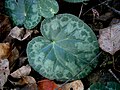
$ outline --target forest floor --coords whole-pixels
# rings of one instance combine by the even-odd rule
[[[14,38],[10,36],[9,35],[11,31],[15,26],[14,26],[12,21],[10,17],[6,14],[4,6],[4,0],[0,0],[0,54],[1,55],[0,58],[3,59],[7,57],[9,61],[9,70],[7,67],[5,74],[7,76],[8,74],[8,77],[6,77],[3,78],[1,74],[0,77],[1,82],[0,80],[1,85],[5,82],[4,86],[1,88],[4,88],[4,90],[8,90],[12,89],[17,90],[35,90],[37,87],[40,81],[45,79],[44,77],[39,74],[31,68],[25,65],[29,65],[29,64],[27,60],[26,50],[27,44],[32,38],[40,35],[41,34],[39,31],[39,25],[34,28],[33,31],[26,34],[26,30],[24,30],[21,32],[19,33],[22,33],[21,36],[16,37]],[[68,3],[63,0],[57,0],[59,5],[59,11],[57,14],[65,13],[69,13],[74,15],[80,18],[81,19],[92,28],[93,31],[96,35],[99,40],[100,34],[100,30],[111,26],[120,22],[120,1],[118,0],[110,0],[112,1],[104,0],[91,0],[87,3]],[[82,82],[84,86],[85,90],[93,83],[100,81],[100,82],[113,81],[120,83],[120,53],[119,49],[113,54],[115,55],[112,55],[104,50],[102,49],[100,49],[101,54],[99,55],[98,60],[99,58],[99,63],[95,69],[86,77],[81,79]],[[19,69],[24,66],[27,68],[20,69],[27,73],[29,73],[29,77],[15,78],[11,76],[11,73]],[[59,82],[54,80],[55,83],[61,85],[65,83],[66,82]],[[19,77],[19,73],[22,71],[18,71],[15,75],[17,75]],[[25,38],[25,34],[29,36]],[[19,40],[22,36],[23,40]],[[1,51],[3,48],[4,50],[4,52]],[[31,83],[36,83],[32,85],[31,84]],[[118,43],[119,45],[117,46],[120,46],[120,43]],[[27,71],[31,70],[30,71],[30,72]],[[28,81],[32,80],[31,81],[31,82]],[[7,82],[6,79],[6,78],[7,78]],[[1,70],[1,66],[0,68]]]

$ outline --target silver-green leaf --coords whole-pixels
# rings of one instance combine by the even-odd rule
[[[54,13],[55,15],[58,11],[59,9],[58,2],[57,4],[56,0],[39,0],[37,1],[41,4],[39,4],[40,15],[46,18],[50,18],[54,16]]]
[[[59,7],[56,1],[57,0],[5,0],[5,6],[8,13],[16,25],[22,26],[23,25],[26,27],[24,28],[30,29],[34,28],[40,21],[41,20],[41,16],[46,17],[44,18],[49,18],[54,16],[55,13],[56,15],[57,11],[58,13]]]
[[[16,25],[23,25],[24,23],[24,26],[28,29],[34,28],[40,21],[41,17],[39,14],[39,13],[38,7],[37,0],[16,0],[18,1],[14,0],[6,0],[6,8],[7,8],[9,13],[12,18],[12,19]]]
[[[81,20],[75,16],[70,14],[59,14],[52,18],[46,19],[42,21],[41,28],[41,32],[43,36],[40,36],[36,37],[29,42],[27,46],[27,52],[28,60],[31,66],[38,72],[45,77],[51,79],[51,80],[55,79],[58,80],[63,81],[67,80],[71,78],[75,75],[81,70],[81,71],[78,76],[73,78],[74,79],[79,79],[84,77],[90,73],[92,69],[96,66],[98,61],[97,59],[93,60],[94,57],[98,54],[99,50],[98,51],[99,48],[97,40],[95,35],[88,25],[86,24]]]

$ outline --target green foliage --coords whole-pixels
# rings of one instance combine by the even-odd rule
[[[96,83],[90,86],[91,87],[87,90],[120,90],[120,84],[115,82],[109,82],[103,83],[97,82],[99,83]]]
[[[92,69],[96,66],[98,61],[97,59],[93,60],[94,57],[98,54],[99,50],[98,51],[99,48],[97,40],[95,35],[88,25],[87,25],[81,20],[75,16],[70,14],[60,14],[56,16],[55,17],[43,20],[40,28],[43,36],[44,37],[40,36],[36,37],[29,42],[27,46],[27,53],[29,64],[38,72],[45,77],[51,79],[51,80],[55,79],[58,80],[63,81],[67,80],[71,78],[75,75],[81,70],[81,71],[77,77],[74,77],[74,79],[79,79],[84,77],[90,73]]]
[[[58,12],[59,8],[57,2],[54,0],[5,0],[5,6],[8,13],[16,25],[21,25],[19,26],[23,25],[26,27],[24,28],[30,29],[34,28],[40,21],[41,20],[41,16],[42,16],[46,18],[50,18],[54,16],[54,14],[56,14]]]
[[[64,1],[73,3],[77,3],[86,1],[90,1],[88,0],[64,0]]]

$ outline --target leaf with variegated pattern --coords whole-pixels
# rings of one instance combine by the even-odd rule
[[[89,74],[93,68],[97,65],[98,59],[92,60],[98,53],[100,51],[98,50],[99,48],[97,40],[95,35],[88,25],[86,24],[81,20],[75,16],[70,14],[59,14],[61,15],[56,15],[55,17],[48,19],[44,19],[46,20],[42,21],[41,28],[41,32],[43,36],[40,36],[36,37],[29,42],[27,46],[27,52],[28,60],[31,66],[38,72],[45,77],[46,77],[53,80],[54,79],[64,81],[69,79],[76,75],[80,70],[82,70],[81,71],[77,77],[74,77],[74,79],[77,79],[82,78]]]

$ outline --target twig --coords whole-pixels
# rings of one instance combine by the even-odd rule
[[[115,9],[116,8],[111,7],[107,4],[104,4],[114,12],[120,15],[120,11]]]
[[[79,17],[80,18],[83,8],[83,4],[82,4],[79,14],[78,18]]]
[[[114,12],[120,15],[120,11],[115,9],[116,8],[111,7],[107,4],[104,3],[102,4],[106,6]],[[98,1],[102,2],[100,0]],[[109,1],[110,1],[111,0],[109,0]]]
[[[120,81],[117,77],[112,71],[111,69],[107,70],[112,74],[115,79],[120,83]]]
[[[69,79],[64,83],[54,90],[57,90],[62,87],[74,78],[78,75],[79,75],[79,74],[82,70],[86,69],[86,66],[87,68],[90,64],[91,63],[98,57],[101,55],[102,51],[100,53],[91,60],[89,64],[87,64],[84,68],[80,69],[80,71],[71,78]]]
[[[99,4],[91,8],[84,13],[83,16],[91,10],[96,7],[106,3],[107,2],[111,0],[107,0],[103,2],[102,2]]]

